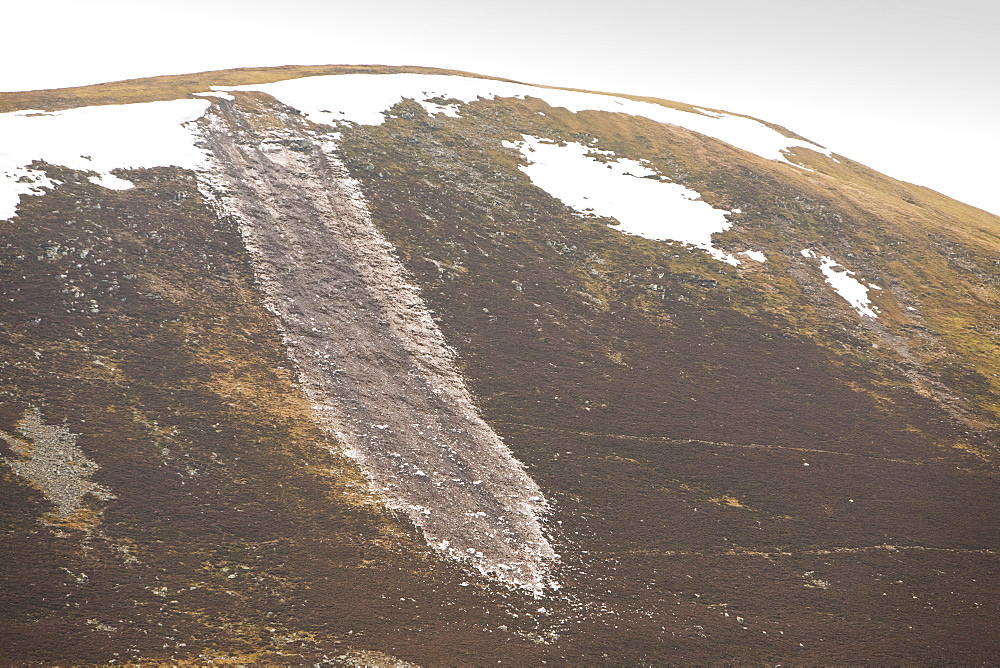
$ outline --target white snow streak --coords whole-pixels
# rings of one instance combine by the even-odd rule
[[[736,266],[740,261],[712,246],[712,234],[730,229],[731,224],[726,218],[727,211],[716,209],[700,199],[700,194],[679,184],[663,182],[655,171],[634,160],[619,158],[605,162],[596,158],[600,156],[613,158],[613,153],[589,148],[578,143],[568,143],[562,146],[532,136],[522,135],[523,141],[514,143],[503,142],[507,148],[516,148],[530,164],[519,166],[535,185],[580,212],[615,218],[620,224],[619,231],[651,239],[677,241],[704,249],[717,259]]]
[[[384,121],[383,113],[406,97],[423,104],[429,113],[455,114],[455,107],[446,108],[438,104],[428,107],[424,101],[440,98],[468,103],[480,99],[494,99],[500,97],[538,97],[554,107],[562,107],[576,113],[587,110],[624,113],[678,126],[715,138],[762,157],[792,164],[785,155],[791,148],[802,147],[830,156],[830,151],[811,142],[787,137],[759,122],[748,118],[715,112],[691,113],[647,102],[640,102],[613,96],[554,89],[500,81],[447,75],[397,74],[349,74],[309,77],[276,82],[233,87],[211,87],[217,91],[247,90],[264,92],[303,112],[314,122],[329,124],[338,121],[349,121],[366,125],[378,125]]]
[[[235,97],[227,93],[215,91],[211,91],[209,92],[204,92],[194,93],[192,94],[201,97],[213,97],[230,101],[235,101]]]
[[[25,168],[37,160],[74,169],[96,172],[93,182],[111,189],[129,189],[133,184],[111,174],[111,170],[118,168],[145,168],[171,165],[193,169],[204,161],[204,152],[194,146],[195,137],[183,125],[200,117],[211,104],[206,100],[183,99],[136,104],[82,107],[58,112],[44,112],[29,110],[0,114],[0,221],[14,216],[20,194],[42,194],[40,188],[53,186],[47,179],[37,177],[42,173]],[[34,184],[21,181],[24,176],[37,179]]]
[[[313,121],[324,123],[344,120],[364,124],[381,124],[385,119],[383,113],[404,98],[415,99],[428,113],[458,117],[461,103],[500,97],[534,97],[576,113],[587,110],[624,113],[678,126],[715,138],[765,158],[788,162],[787,152],[794,147],[805,147],[829,156],[831,152],[807,141],[788,138],[755,120],[714,112],[693,113],[613,96],[544,88],[520,84],[459,76],[408,74],[352,74],[311,77],[239,87],[213,87],[213,91],[197,95],[233,99],[228,90],[253,90],[268,93],[305,113]],[[36,160],[97,173],[92,182],[111,189],[129,189],[133,184],[110,173],[116,168],[143,168],[172,165],[192,169],[202,164],[204,158],[184,124],[201,117],[210,104],[208,100],[185,99],[136,104],[82,107],[58,112],[24,110],[0,115],[0,221],[14,216],[21,194],[39,195],[55,184],[29,165]]]
[[[818,256],[812,249],[804,249],[800,252],[805,258],[820,259],[821,263],[820,269],[826,278],[826,282],[862,316],[877,318],[877,307],[872,306],[868,294],[869,289],[881,290],[879,286],[873,284],[865,285],[853,277],[855,272],[848,270],[828,256]]]

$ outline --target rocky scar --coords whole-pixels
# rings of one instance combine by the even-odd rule
[[[391,507],[404,513],[421,530],[430,546],[503,582],[540,593],[549,585],[548,566],[556,557],[540,524],[546,505],[540,489],[480,415],[454,363],[454,356],[391,247],[374,225],[357,185],[337,158],[333,141],[309,122],[256,94],[237,93],[236,101],[217,100],[200,127],[210,155],[209,169],[201,174],[204,192],[223,215],[232,216],[239,224],[269,308],[278,318],[289,353],[298,366],[300,381],[324,427],[335,435]]]

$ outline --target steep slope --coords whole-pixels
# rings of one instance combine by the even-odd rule
[[[353,455],[381,495],[423,529],[426,539],[454,558],[475,563],[481,571],[536,591],[545,587],[545,562],[555,557],[542,533],[539,517],[544,508],[540,490],[479,415],[459,374],[453,367],[453,356],[387,243],[370,220],[357,188],[320,134],[311,131],[299,116],[256,105],[244,97],[242,105],[223,100],[203,133],[216,160],[207,178],[222,189],[221,207],[240,221],[270,308],[282,321],[286,343],[320,419]]]
[[[921,188],[894,181],[775,126],[677,103],[556,90],[419,68],[284,68],[206,74],[3,97],[9,181],[18,194],[3,234],[0,444],[3,498],[2,658],[9,661],[216,660],[466,663],[496,662],[884,662],[996,660],[999,507],[996,459],[1000,389],[997,352],[1000,219]],[[122,120],[66,133],[57,150],[30,141],[33,128],[79,118],[70,107],[125,102],[176,105],[166,126],[132,120],[131,142],[112,141]],[[165,107],[94,108],[91,118],[157,117]],[[152,140],[176,133],[169,152],[155,152]]]

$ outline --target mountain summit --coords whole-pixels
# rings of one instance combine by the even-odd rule
[[[0,550],[0,660],[8,662],[124,662],[416,664],[985,662],[1000,656],[998,438],[1000,428],[1000,218],[920,187],[894,180],[785,129],[747,116],[663,100],[537,86],[458,72],[417,68],[327,66],[232,70],[0,96]]]

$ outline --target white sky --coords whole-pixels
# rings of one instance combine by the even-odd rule
[[[28,90],[244,66],[345,63],[422,65],[453,68],[529,82],[654,96],[754,115],[779,124],[890,175],[927,186],[1000,215],[1000,76],[1000,3],[996,0],[747,0],[512,0],[489,2],[474,0],[173,0],[169,2],[106,0],[49,0],[39,3],[0,0],[4,29],[0,90]]]

